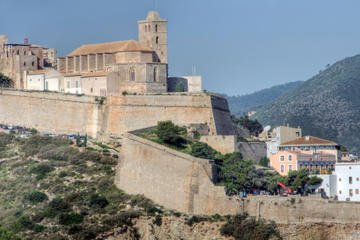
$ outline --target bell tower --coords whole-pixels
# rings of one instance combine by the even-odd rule
[[[161,63],[168,63],[168,54],[167,31],[167,20],[161,19],[158,12],[154,11],[150,11],[147,16],[146,20],[142,20],[138,22],[139,42],[149,47],[155,51]]]

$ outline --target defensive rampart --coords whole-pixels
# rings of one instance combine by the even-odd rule
[[[120,136],[122,133],[138,129],[149,127],[156,125],[158,121],[167,120],[171,120],[177,124],[184,125],[195,123],[206,123],[210,130],[209,134],[222,134],[227,135],[233,133],[234,129],[230,119],[230,113],[228,109],[227,103],[223,98],[212,95],[200,93],[198,94],[176,94],[109,96],[105,98],[70,95],[58,93],[9,90],[0,90],[0,123],[17,125],[31,128],[35,128],[43,132],[60,133],[67,133],[71,134],[76,133],[87,134],[95,138],[114,136]]]
[[[224,187],[214,185],[212,181],[213,174],[211,161],[207,160],[196,158],[155,143],[130,134],[125,134],[122,140],[122,147],[120,153],[120,162],[117,168],[115,184],[121,189],[132,194],[142,194],[167,208],[173,209],[183,212],[197,214],[233,214],[239,211],[241,206],[240,199],[226,196]]]

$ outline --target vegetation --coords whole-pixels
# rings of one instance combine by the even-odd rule
[[[256,118],[263,124],[275,126],[288,123],[292,126],[301,126],[303,130],[303,135],[312,135],[335,141],[346,146],[350,153],[360,153],[360,113],[359,111],[360,97],[359,91],[360,87],[360,54],[337,62],[303,83],[302,85],[279,98],[275,101],[264,106],[257,111]]]
[[[2,162],[0,170],[0,225],[0,239],[16,239],[20,237],[24,239],[94,239],[105,232],[121,227],[125,227],[136,233],[132,220],[142,215],[153,216],[156,224],[160,224],[159,216],[156,220],[155,215],[161,215],[163,211],[161,207],[157,206],[151,201],[140,195],[133,196],[125,194],[114,185],[114,171],[117,159],[105,154],[101,151],[79,148],[69,141],[64,139],[39,136],[35,136],[28,139],[18,139],[11,135],[0,134],[0,157],[2,152],[13,151],[17,158],[13,160]]]
[[[247,240],[251,239],[262,240],[268,240],[272,239],[273,240],[278,239],[278,240],[282,239],[275,223],[276,222],[267,222],[262,219],[257,220],[252,217],[250,217],[246,214],[241,214],[231,217],[229,217],[226,223],[222,226],[221,231],[222,235],[231,236],[236,240]]]
[[[260,159],[259,164],[260,166],[267,167],[269,166],[269,162],[270,162],[269,158],[265,157],[264,157]]]
[[[14,87],[14,83],[13,80],[1,73],[0,74],[0,88],[12,88]]]
[[[165,143],[181,147],[186,141],[181,135],[185,133],[186,133],[186,129],[175,125],[175,124],[170,121],[165,121],[163,122],[159,122],[157,126],[157,130],[156,133],[160,141],[164,142]]]
[[[252,136],[256,136],[263,131],[263,127],[262,126],[256,119],[254,120],[250,119],[247,115],[245,115],[238,118],[237,118],[233,116],[233,120],[235,124],[244,128],[248,130]]]
[[[303,83],[302,81],[293,82],[287,83],[280,85],[278,85],[268,88],[249,94],[238,96],[226,96],[228,101],[231,112],[235,114],[235,116],[242,116],[246,114],[250,111],[256,111],[262,106],[270,104],[274,102],[274,101],[288,92],[292,91]]]

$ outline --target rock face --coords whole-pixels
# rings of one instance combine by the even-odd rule
[[[153,218],[149,217],[143,217],[136,220],[135,226],[138,230],[138,234],[140,235],[140,239],[149,240],[178,240],[182,239],[191,240],[229,240],[233,239],[229,237],[225,237],[220,234],[220,227],[225,223],[221,222],[204,222],[196,223],[191,226],[187,225],[184,218],[170,217],[162,217],[162,224],[159,226],[153,223]],[[127,232],[120,235],[108,238],[108,240],[129,240],[136,239],[132,232]]]
[[[301,126],[303,130],[303,135],[313,135],[332,140],[344,145],[352,152],[356,153],[360,152],[360,114],[359,110],[360,98],[360,55],[347,58],[334,64],[278,99],[274,102],[264,106],[258,111],[255,117],[259,119],[262,124],[275,126],[288,123],[293,126]]]

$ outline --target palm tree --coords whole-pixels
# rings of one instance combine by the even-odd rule
[[[13,83],[12,79],[11,79],[3,74],[1,72],[0,75],[0,87],[3,88],[12,88],[14,87],[14,83]]]

